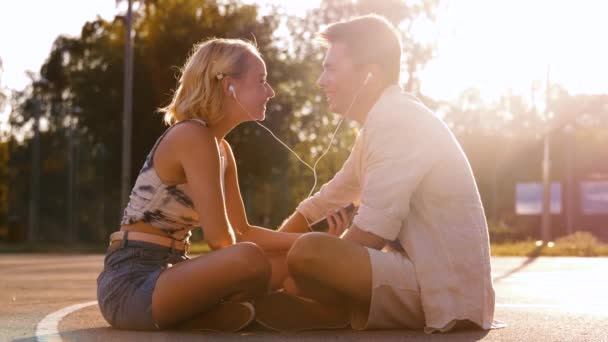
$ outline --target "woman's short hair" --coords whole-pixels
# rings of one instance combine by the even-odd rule
[[[253,56],[260,56],[258,49],[251,43],[238,39],[224,39],[212,38],[195,45],[191,53],[181,71],[178,87],[173,96],[171,103],[165,107],[158,109],[164,116],[165,124],[172,125],[177,122],[188,119],[200,119],[211,125],[223,117],[222,106],[226,96],[222,88],[221,81],[224,76],[231,76],[237,78],[245,74],[249,65],[249,58]]]
[[[330,44],[339,43],[343,43],[349,56],[356,65],[369,64],[375,64],[380,68],[383,78],[390,83],[395,83],[399,81],[401,65],[401,59],[402,45],[399,33],[391,23],[384,17],[374,14],[372,14],[353,18],[349,20],[335,23],[328,26],[318,34],[323,41]]]

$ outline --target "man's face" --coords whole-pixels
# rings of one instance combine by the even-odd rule
[[[317,82],[317,84],[325,94],[329,107],[332,112],[344,115],[353,100],[354,94],[363,85],[362,72],[356,70],[354,64],[347,54],[346,48],[344,44],[339,42],[331,44],[326,54],[323,64],[323,71]]]

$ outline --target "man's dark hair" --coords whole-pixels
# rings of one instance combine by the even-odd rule
[[[385,18],[379,15],[371,14],[332,24],[319,33],[319,37],[328,44],[343,43],[345,46],[348,54],[355,64],[359,65],[368,64],[375,64],[380,68],[382,75],[376,75],[381,77],[389,83],[396,83],[399,81],[402,45],[399,34],[393,25]]]

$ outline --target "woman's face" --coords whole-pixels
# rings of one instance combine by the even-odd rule
[[[267,82],[267,73],[264,61],[258,56],[251,55],[248,61],[248,67],[246,73],[240,78],[235,80],[231,83],[234,88],[236,99],[240,104],[239,108],[245,109],[247,120],[253,120],[260,121],[265,119],[266,105],[269,99],[275,96],[275,92]]]

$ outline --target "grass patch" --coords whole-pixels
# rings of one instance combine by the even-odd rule
[[[211,251],[211,249],[206,242],[202,241],[199,241],[192,243],[190,247],[190,254],[200,254],[207,253]]]
[[[562,256],[585,257],[608,256],[608,244],[600,242],[595,236],[587,232],[579,232],[556,239],[552,247],[545,244],[541,246],[537,246],[535,241],[509,242],[491,245],[491,250],[492,256]]]
[[[601,256],[608,257],[608,243],[602,243],[594,236],[587,232],[578,232],[571,235],[560,238],[555,241],[553,247],[545,245],[537,246],[535,241],[530,240],[526,241],[496,243],[492,243],[491,248],[491,256],[567,256],[588,257]],[[42,253],[65,254],[104,254],[107,245],[103,243],[90,243],[86,244],[82,243],[62,244],[38,242],[36,243],[22,243],[18,244],[0,243],[0,254],[15,253]],[[210,247],[203,241],[196,241],[191,244],[190,254],[203,254],[211,251]]]

